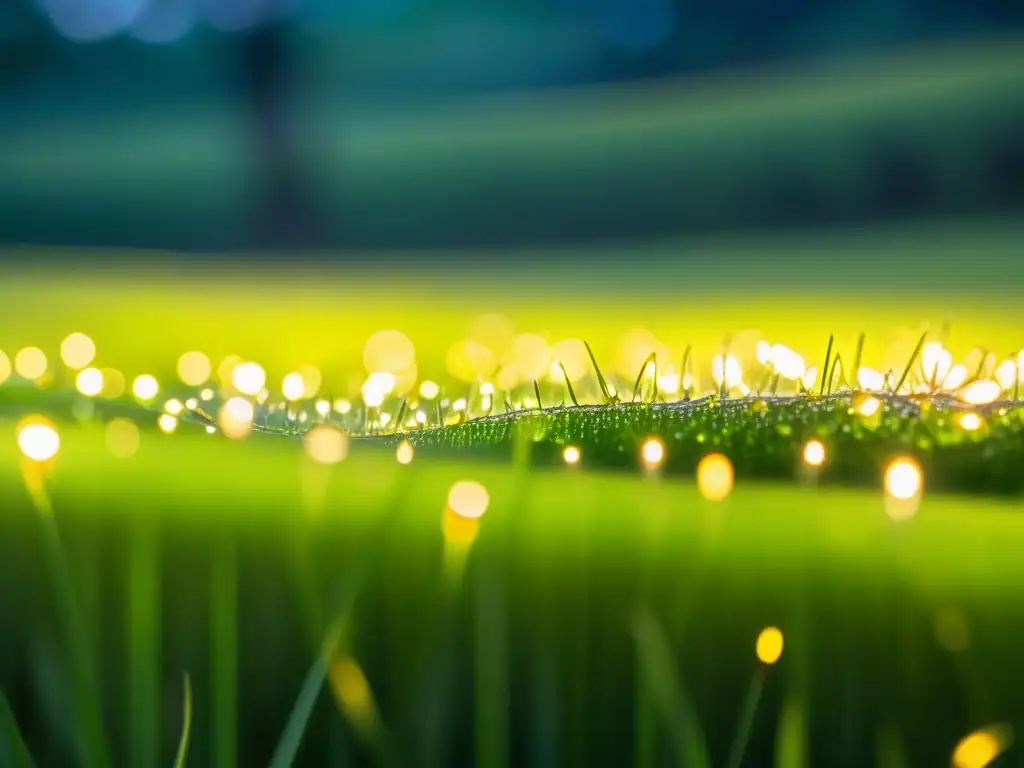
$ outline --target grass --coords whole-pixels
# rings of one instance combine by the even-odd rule
[[[633,756],[634,652],[659,683],[675,680],[679,690],[654,691],[651,748],[656,764],[685,748],[693,766],[692,739],[671,746],[682,721],[701,731],[714,764],[724,764],[734,747],[744,699],[759,665],[752,650],[760,628],[775,623],[787,634],[783,659],[768,670],[745,752],[754,763],[775,751],[809,750],[819,764],[870,764],[876,727],[895,729],[907,764],[939,764],[968,731],[998,720],[1013,722],[1024,710],[1011,650],[1024,633],[1011,608],[1024,598],[1016,566],[1024,530],[1018,502],[925,495],[918,516],[900,526],[885,516],[881,493],[762,485],[740,478],[733,495],[717,506],[701,497],[689,480],[579,472],[571,468],[531,470],[528,485],[515,465],[419,455],[409,467],[398,466],[389,450],[360,444],[332,471],[318,518],[305,507],[299,449],[291,442],[257,435],[242,445],[203,435],[145,435],[135,457],[120,462],[101,449],[100,429],[68,428],[49,488],[68,552],[74,554],[87,532],[102,532],[110,576],[129,563],[137,541],[120,536],[145,509],[161,540],[161,589],[154,609],[161,617],[161,680],[178,680],[190,669],[199,702],[189,750],[195,765],[263,764],[269,762],[315,650],[301,640],[298,583],[278,542],[293,529],[317,532],[303,542],[322,594],[330,594],[350,563],[366,562],[369,570],[353,606],[351,649],[371,687],[383,724],[405,751],[440,740],[441,755],[476,749],[479,765],[496,765],[529,747],[563,765],[623,764]],[[484,483],[492,500],[451,610],[443,609],[441,519],[451,482],[466,477]],[[10,503],[5,513],[5,561],[26,578],[21,591],[47,593],[33,578],[32,516],[10,440],[0,442],[0,487]],[[375,755],[336,702],[312,702],[296,764],[344,764],[341,754]],[[4,640],[28,663],[32,638],[47,627],[45,604],[6,594]],[[431,727],[429,660],[441,646],[454,652],[445,685],[451,708]],[[103,677],[123,680],[136,666],[116,653],[120,621],[99,623]],[[51,714],[22,721],[26,742],[50,765],[58,746]],[[25,677],[21,663],[3,676],[3,689],[22,691],[15,711],[38,713],[42,694]],[[197,621],[237,643],[209,666],[192,631]],[[216,608],[229,571],[238,574],[237,613],[204,615],[203,604]],[[527,705],[546,674],[554,688],[552,710],[532,714]],[[794,700],[787,678],[804,667],[811,688]],[[130,712],[106,700],[107,729]],[[463,726],[486,714],[477,746]],[[165,723],[161,744],[170,747],[182,723],[176,715],[172,732]],[[390,508],[402,521],[377,536]],[[150,706],[160,709],[166,692],[150,691]],[[957,622],[970,635],[966,647],[955,639]],[[415,494],[395,496],[403,481]],[[250,730],[264,722],[273,735]]]

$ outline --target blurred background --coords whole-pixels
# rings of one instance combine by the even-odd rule
[[[488,3],[452,0],[3,0],[0,17],[0,245],[89,246],[92,257],[141,259],[140,248],[188,253],[310,253],[334,260],[405,259],[480,258],[475,248],[513,248],[517,263],[538,248],[554,245],[832,229],[963,223],[975,230],[1018,225],[1024,205],[1024,4],[1011,0],[720,0],[500,0]],[[8,265],[41,259],[39,250],[5,248]]]

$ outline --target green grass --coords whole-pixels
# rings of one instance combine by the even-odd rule
[[[885,515],[882,493],[758,484],[740,476],[734,494],[717,506],[703,499],[690,481],[546,468],[528,472],[501,462],[418,456],[408,468],[397,465],[390,450],[362,443],[329,474],[320,511],[310,518],[308,474],[298,444],[266,436],[235,444],[206,434],[144,435],[137,455],[121,462],[104,451],[99,428],[68,428],[49,488],[71,562],[90,535],[102,537],[105,563],[100,573],[75,573],[76,589],[93,577],[113,600],[107,620],[98,622],[97,664],[113,690],[131,690],[133,699],[104,698],[105,723],[122,760],[137,707],[161,709],[180,695],[181,674],[190,671],[196,695],[190,753],[195,765],[267,764],[316,651],[304,631],[294,564],[280,543],[298,532],[325,615],[335,615],[341,604],[329,596],[344,585],[348,565],[369,557],[369,570],[352,613],[353,651],[369,678],[386,731],[399,750],[454,755],[473,749],[472,724],[481,712],[510,738],[497,741],[564,765],[616,765],[632,759],[636,705],[632,626],[639,609],[649,616],[639,658],[679,665],[677,683],[693,705],[686,722],[701,729],[714,764],[723,764],[733,748],[746,694],[758,667],[752,648],[759,629],[773,623],[787,634],[783,660],[769,670],[760,704],[753,715],[748,756],[769,755],[778,736],[787,751],[809,748],[816,764],[869,764],[877,728],[894,730],[908,764],[941,764],[966,732],[996,720],[1018,723],[1024,709],[1013,651],[1024,637],[1024,583],[1016,576],[1024,529],[1018,502],[927,494],[915,519],[897,525]],[[19,690],[18,710],[38,713],[21,726],[41,765],[59,758],[67,712],[40,712],[47,695],[25,677],[49,624],[48,589],[35,578],[34,512],[21,486],[12,432],[0,444],[0,486],[5,497],[3,558],[21,577],[20,589],[4,594],[3,687]],[[161,641],[145,650],[159,655],[164,691],[117,685],[139,673],[135,661],[116,652],[134,635],[118,574],[136,557],[138,541],[125,535],[143,514],[159,533],[161,589],[151,609],[161,616]],[[441,575],[442,514],[451,482],[467,477],[485,483],[492,500],[451,611]],[[296,764],[345,764],[343,755],[375,754],[327,696],[313,705]],[[650,742],[658,760],[672,756],[682,692],[656,695]],[[216,635],[237,645],[210,666],[202,628],[233,620]],[[179,704],[161,728],[159,753],[169,765],[181,726]],[[237,573],[237,614],[207,614],[204,605],[223,608],[223,583]],[[969,646],[951,645],[943,621],[968,628]],[[501,627],[499,638],[472,631],[472,617],[483,609],[487,627]],[[441,713],[426,705],[436,685],[447,686]],[[376,535],[390,508],[399,514],[394,526]],[[500,749],[481,763],[494,766],[509,753]],[[650,650],[652,626],[667,648]],[[497,605],[507,618],[492,621]]]

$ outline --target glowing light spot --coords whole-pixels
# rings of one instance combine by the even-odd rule
[[[169,413],[164,413],[159,416],[158,421],[158,426],[161,431],[167,434],[173,433],[177,427],[178,419],[173,415]]]
[[[414,447],[407,441],[402,441],[398,446],[396,450],[396,458],[399,463],[403,465],[407,465],[413,460],[414,454]]]
[[[1012,744],[1013,738],[1012,728],[1006,724],[998,724],[973,732],[961,740],[954,749],[951,761],[953,768],[984,768],[989,765]]]
[[[360,722],[364,722],[372,716],[374,706],[372,694],[369,684],[363,672],[359,666],[350,656],[339,656],[331,664],[329,670],[329,679],[333,691],[343,706],[348,716]]]
[[[478,519],[485,513],[489,503],[489,498],[486,488],[482,485],[474,481],[465,480],[456,482],[451,488],[448,495],[448,506],[453,512],[462,517],[472,519]]]
[[[190,410],[194,410],[198,405],[198,400],[194,397],[189,397],[185,402],[185,406]]]
[[[102,372],[95,368],[86,368],[77,374],[75,386],[78,391],[82,394],[91,397],[97,396],[102,392],[104,384],[104,378]]]
[[[681,376],[677,373],[667,373],[657,377],[657,383],[658,391],[667,395],[676,395],[680,390],[682,381]]]
[[[302,378],[304,397],[309,398],[315,397],[318,393],[322,385],[323,379],[322,374],[318,368],[310,365],[301,365],[297,371]]]
[[[214,397],[215,394],[212,388],[205,388],[200,391],[199,398],[203,401],[211,401]]]
[[[697,479],[698,489],[705,498],[715,502],[722,501],[730,494],[734,484],[734,470],[732,464],[728,458],[720,454],[709,454],[701,459],[697,469]]]
[[[394,389],[396,382],[395,376],[386,372],[377,371],[371,373],[361,388],[361,393],[365,404],[372,408],[379,408],[387,397]]]
[[[173,416],[178,416],[183,412],[184,406],[180,400],[172,398],[165,402],[164,407],[165,412]]]
[[[207,434],[213,434],[217,431],[215,427],[211,425],[207,425],[205,429],[206,429]]]
[[[392,416],[390,413],[381,413],[379,421],[381,426],[386,426],[391,422]]]
[[[6,354],[0,349],[0,384],[2,384],[10,375],[12,371],[12,366],[10,361]]]
[[[332,426],[323,425],[313,428],[306,435],[303,441],[304,448],[307,456],[317,463],[330,465],[338,463],[346,458],[348,451],[348,439],[340,430]]]
[[[922,372],[926,381],[941,384],[949,373],[952,366],[952,354],[936,341],[925,345],[921,351]]]
[[[422,425],[426,423],[427,417],[426,413],[422,410],[418,410],[415,415],[415,419],[416,423]]]
[[[36,462],[44,462],[53,459],[60,450],[60,438],[55,428],[47,422],[37,417],[33,417],[22,422],[17,429],[17,441],[20,449],[24,456]]]
[[[654,469],[661,465],[664,459],[665,453],[664,445],[658,438],[650,437],[643,442],[641,449],[641,458],[643,463],[647,469]]]
[[[960,415],[959,420],[959,424],[961,428],[967,431],[978,431],[983,425],[983,420],[976,412],[967,412]]]
[[[327,417],[331,411],[331,403],[326,400],[318,400],[315,404],[315,409],[318,414],[323,417]]]
[[[242,439],[250,433],[255,414],[254,405],[248,400],[241,397],[232,397],[221,408],[218,420],[219,425],[224,435],[231,439]]]
[[[305,385],[302,376],[299,372],[291,372],[285,376],[282,382],[282,393],[287,400],[294,401],[301,399],[305,393]]]
[[[818,380],[818,369],[812,366],[806,370],[802,377],[801,382],[806,389],[812,389]]]
[[[762,365],[769,366],[772,361],[772,345],[763,339],[757,342],[755,349],[755,355],[758,362]]]
[[[446,353],[446,367],[450,374],[461,381],[468,383],[474,382],[478,377],[489,376],[494,372],[497,362],[494,352],[486,346],[476,341],[465,339],[450,346]]]
[[[258,364],[254,362],[245,362],[236,366],[231,373],[231,380],[234,386],[238,391],[250,396],[256,396],[264,387],[266,380],[265,370]]]
[[[824,463],[826,456],[826,450],[824,444],[818,440],[811,440],[806,443],[803,452],[803,460],[805,464],[811,467],[819,467]]]
[[[346,415],[351,411],[352,405],[348,399],[340,398],[334,401],[333,407],[336,412],[342,415]]]
[[[380,371],[391,373],[397,376],[411,367],[415,364],[415,347],[405,334],[396,330],[383,330],[374,334],[366,341],[363,351],[363,362],[367,372]]]
[[[872,417],[878,412],[882,405],[881,401],[877,398],[868,396],[855,400],[855,409],[857,413],[864,417]]]
[[[14,365],[15,369],[20,376],[31,381],[35,381],[42,377],[46,372],[48,363],[45,355],[42,350],[36,347],[28,347],[19,351],[16,356]]]
[[[208,357],[200,351],[189,351],[180,357],[177,364],[177,371],[179,379],[188,386],[199,386],[209,380],[212,372],[212,366]]]
[[[942,388],[948,390],[954,390],[960,387],[968,378],[968,371],[967,367],[961,364],[954,364],[942,383]]]
[[[109,450],[115,457],[125,459],[131,458],[138,450],[140,443],[140,433],[135,423],[127,419],[119,418],[109,422],[106,431],[106,443]]]
[[[733,354],[728,354],[724,357],[720,354],[713,359],[712,370],[712,378],[717,386],[729,389],[741,388],[743,384],[742,370],[738,360]]]
[[[755,648],[758,659],[764,664],[771,665],[777,662],[783,652],[784,640],[782,632],[777,627],[767,627],[760,632],[757,639]]]
[[[427,400],[434,400],[440,393],[440,385],[433,381],[426,380],[421,383],[419,389],[419,393],[421,397]]]
[[[231,354],[226,357],[218,364],[216,372],[218,381],[223,384],[231,384],[234,370],[243,363],[243,359],[239,355]]]
[[[61,342],[61,357],[66,366],[74,370],[79,370],[90,365],[96,356],[96,347],[93,341],[85,334],[77,332],[69,335]]]
[[[903,520],[911,517],[917,512],[917,507],[922,488],[922,474],[920,468],[914,460],[909,458],[897,458],[890,462],[885,470],[884,481],[885,492],[887,497],[886,511],[894,520]]]
[[[777,344],[772,347],[771,361],[776,371],[783,377],[794,381],[801,380],[807,370],[805,362],[801,355],[781,344]]]
[[[995,370],[994,375],[1001,388],[1005,391],[1013,389],[1018,382],[1018,371],[1016,362],[1013,360],[1004,360]]]
[[[982,379],[969,383],[960,390],[958,396],[963,402],[974,405],[978,405],[987,404],[995,401],[1000,395],[1002,390],[1000,386],[997,382],[986,379]]]
[[[885,378],[883,374],[875,370],[861,366],[857,373],[857,381],[861,389],[868,391],[880,391],[884,389],[885,385]]]
[[[576,465],[580,462],[582,455],[581,450],[576,446],[571,445],[564,448],[563,453],[563,459],[567,465]]]
[[[493,383],[488,382],[481,385],[480,390],[480,394],[485,397],[489,397],[493,395],[495,391],[495,387]]]
[[[152,400],[159,393],[159,385],[156,379],[152,376],[148,374],[142,374],[133,380],[132,389],[133,393],[137,399],[144,401]]]
[[[468,405],[465,398],[458,398],[453,402],[452,406],[452,410],[456,412],[462,412],[466,410]]]

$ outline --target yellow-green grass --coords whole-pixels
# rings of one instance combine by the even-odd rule
[[[1015,659],[1024,634],[1024,584],[1018,564],[1024,533],[1020,502],[928,494],[914,518],[897,524],[886,515],[882,492],[755,484],[739,477],[734,492],[719,505],[703,499],[690,480],[558,469],[529,471],[502,463],[418,457],[408,466],[398,465],[390,449],[358,442],[334,469],[310,464],[295,441],[262,436],[237,444],[212,435],[145,433],[132,459],[115,459],[105,448],[101,428],[65,428],[49,487],[102,686],[109,741],[116,764],[150,753],[169,764],[180,728],[182,674],[190,670],[195,696],[191,752],[195,765],[266,764],[336,603],[332,597],[359,557],[372,557],[355,616],[354,653],[369,677],[391,745],[425,765],[444,765],[474,754],[474,732],[489,734],[480,764],[499,765],[504,742],[520,760],[561,765],[622,765],[634,760],[638,733],[653,727],[658,752],[670,753],[663,716],[637,705],[630,628],[637,610],[648,609],[663,629],[716,765],[732,748],[745,692],[758,668],[753,641],[767,624],[781,627],[787,641],[781,662],[770,669],[747,749],[757,764],[772,753],[781,734],[810,750],[809,765],[864,765],[876,760],[876,739],[894,736],[907,765],[944,765],[961,736],[991,722],[1024,723],[1024,697]],[[63,653],[52,632],[50,586],[41,570],[36,515],[23,486],[12,423],[5,423],[0,448],[5,582],[0,676],[40,765],[68,759],[62,730],[71,715],[63,669],[38,676]],[[444,596],[442,523],[448,490],[461,478],[483,482],[491,496],[454,609]],[[326,695],[315,708],[300,749],[300,764],[325,765],[366,749]],[[782,708],[804,717],[808,729],[779,728]],[[382,539],[376,524],[391,511],[399,515]]]

